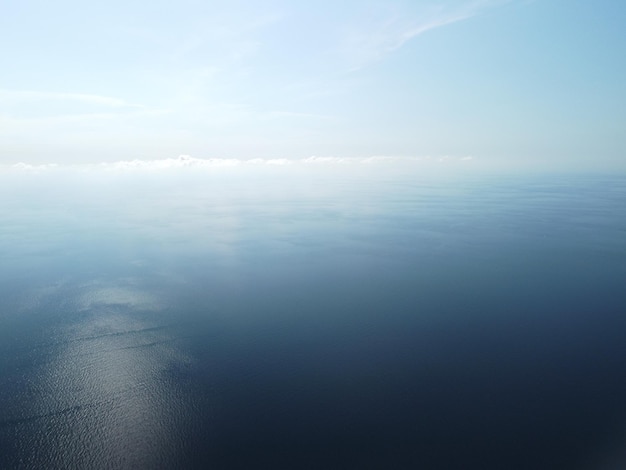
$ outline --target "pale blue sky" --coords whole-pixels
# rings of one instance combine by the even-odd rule
[[[171,158],[183,153],[202,158],[303,158],[311,156],[364,157],[375,155],[410,156],[466,156],[500,165],[523,163],[573,167],[626,167],[626,3],[615,1],[515,0],[393,1],[192,1],[110,0],[106,2],[9,0],[0,3],[0,163],[86,162]]]

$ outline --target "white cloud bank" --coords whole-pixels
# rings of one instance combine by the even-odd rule
[[[5,170],[32,171],[41,171],[59,169],[119,171],[161,171],[185,169],[223,169],[264,167],[268,168],[285,167],[304,168],[335,167],[339,166],[352,168],[377,166],[390,168],[410,165],[423,166],[450,164],[468,164],[475,160],[472,156],[455,157],[451,156],[437,157],[376,156],[362,157],[349,157],[313,156],[302,159],[272,158],[239,159],[223,158],[197,158],[187,155],[181,155],[175,158],[148,160],[140,159],[93,164],[75,165],[43,164],[33,164],[22,162],[4,166],[0,168]]]
[[[31,164],[20,162],[12,165],[11,166],[12,169],[30,171],[41,171],[51,169],[58,168],[59,165],[54,163],[52,164],[41,164],[39,165],[35,164]]]

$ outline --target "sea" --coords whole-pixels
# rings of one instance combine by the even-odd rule
[[[626,173],[475,170],[461,162],[426,165],[381,161],[256,161],[240,163],[178,161],[177,165],[12,166],[0,170],[0,469],[269,469],[614,470],[626,468]]]

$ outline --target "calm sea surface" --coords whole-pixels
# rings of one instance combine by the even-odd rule
[[[276,169],[264,172],[194,171],[133,173],[68,170],[8,171],[0,174],[0,468],[431,469],[626,469],[626,177],[612,175],[449,175]]]

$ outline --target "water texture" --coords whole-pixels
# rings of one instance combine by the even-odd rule
[[[301,173],[279,169],[260,176],[219,172],[81,174],[61,171],[0,173],[0,468],[242,468],[599,469],[622,468],[626,458],[626,177],[613,175],[485,175]]]

